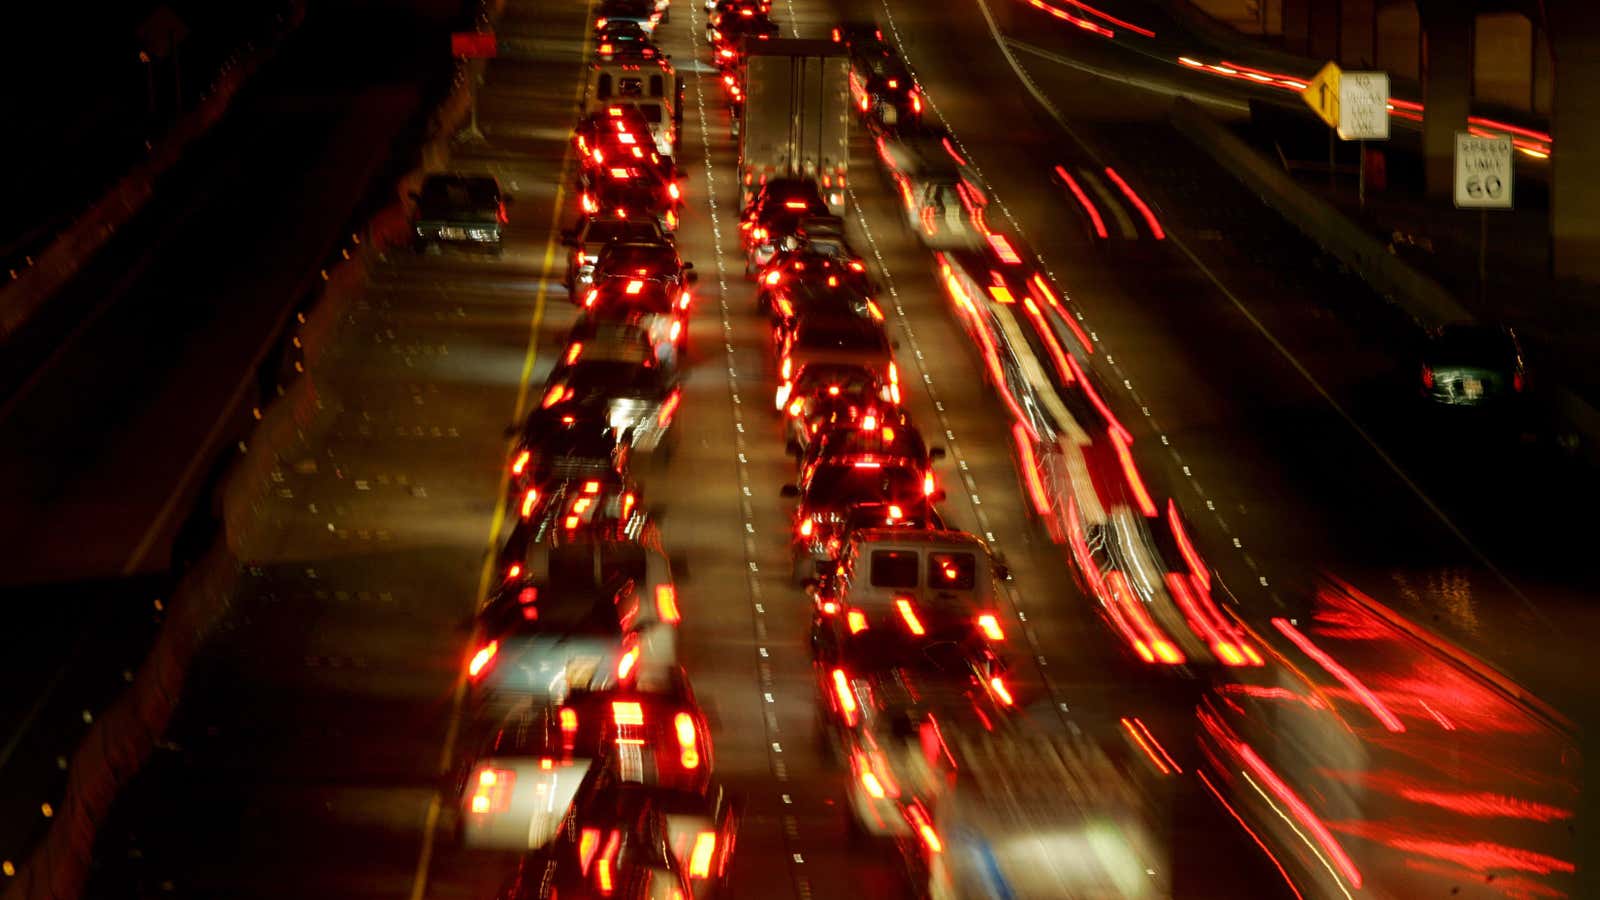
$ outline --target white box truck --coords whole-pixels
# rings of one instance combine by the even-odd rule
[[[776,39],[747,42],[743,81],[746,93],[740,139],[741,208],[746,208],[762,184],[773,178],[798,176],[815,179],[825,200],[836,215],[843,212],[849,156],[849,125],[851,113],[849,89],[849,62],[843,46],[828,40]]]

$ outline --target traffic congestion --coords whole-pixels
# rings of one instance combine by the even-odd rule
[[[315,405],[338,419],[272,468],[273,495],[250,511],[281,529],[237,610],[260,630],[231,625],[167,741],[98,846],[89,894],[260,895],[466,898],[1039,898],[1512,896],[1573,896],[1572,820],[1581,765],[1567,721],[1481,673],[1463,651],[1422,637],[1365,582],[1282,551],[1313,532],[1286,477],[1251,482],[1237,495],[1202,491],[1198,460],[1232,459],[1214,395],[1181,375],[1144,394],[1129,360],[1182,364],[1198,278],[1169,241],[1169,209],[1146,170],[1040,137],[1020,92],[971,96],[950,88],[963,61],[913,50],[891,7],[802,0],[600,0],[560,9],[509,0],[464,138],[405,195],[404,235],[375,262],[368,291],[347,314]],[[1461,330],[1437,335],[1409,390],[1442,407],[1523,394],[1530,376],[1514,339]],[[1104,289],[1098,318],[1081,301],[1090,266],[1171,285],[1136,316],[1128,302],[1145,282]],[[215,830],[194,816],[213,796],[244,811]],[[276,872],[262,880],[236,871],[235,852]],[[1246,496],[1272,508],[1239,532]],[[981,138],[964,124],[981,114],[1006,122]],[[1241,362],[1227,377],[1275,380]],[[1149,319],[1171,328],[1138,344]],[[298,668],[279,680],[274,652]],[[311,596],[334,610],[297,613]]]

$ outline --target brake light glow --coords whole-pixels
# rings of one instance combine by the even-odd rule
[[[867,414],[862,419],[860,427],[862,431],[874,431],[877,427],[877,417],[871,414]]]
[[[1163,240],[1166,235],[1161,225],[1147,204],[1122,178],[1114,169],[1108,166],[1105,170],[1106,174],[1138,210],[1146,221],[1153,237],[1158,240]]]
[[[584,304],[586,308],[594,306],[598,298],[598,289],[591,289],[586,296]]]
[[[564,527],[568,530],[574,530],[580,525],[580,518],[578,514],[571,514],[566,517],[564,521]]]
[[[685,290],[680,293],[678,304],[679,310],[687,310],[689,307],[692,300],[692,296],[688,290]]]
[[[675,586],[671,584],[661,584],[656,587],[655,594],[658,614],[662,621],[672,624],[677,624],[681,618],[677,604]]]
[[[999,676],[993,676],[988,680],[989,685],[1002,704],[1009,707],[1014,705],[1014,699],[1003,679]]]
[[[480,648],[470,660],[468,668],[469,676],[476,678],[481,674],[498,653],[498,640],[492,640],[486,645]]]
[[[913,824],[927,849],[932,853],[941,853],[943,849],[942,844],[925,811],[920,804],[914,802],[907,809],[907,815]]]
[[[1005,635],[999,623],[997,616],[991,613],[984,613],[979,616],[977,620],[979,626],[988,639],[995,641],[1005,641]]]
[[[865,630],[868,628],[865,615],[859,610],[852,609],[847,614],[847,624],[851,633],[855,634]]]
[[[624,180],[629,179],[631,176],[630,170],[626,168],[610,168],[610,173],[611,177]]]
[[[534,507],[538,500],[539,496],[537,489],[533,488],[529,488],[524,494],[520,509],[521,517],[525,519],[529,518]]]
[[[882,468],[882,463],[877,461],[867,460],[859,460],[853,463],[853,467],[859,469],[878,469]]]
[[[624,495],[622,502],[622,517],[627,518],[631,513],[636,501],[635,496],[630,492]]]
[[[798,531],[801,537],[810,537],[813,533],[815,528],[814,521],[810,516],[801,521]]]
[[[917,615],[914,607],[910,600],[904,598],[900,598],[895,601],[897,610],[912,635],[921,636],[925,634],[925,629]]]
[[[916,91],[912,91],[909,95],[912,109],[915,114],[921,114],[923,106],[920,96]]]
[[[592,213],[596,212],[598,208],[597,204],[592,196],[585,191],[580,198],[581,205],[585,213]]]
[[[700,763],[700,757],[696,742],[697,730],[692,716],[686,712],[680,712],[674,716],[674,727],[680,750],[680,763],[684,769],[696,769]]]
[[[613,701],[612,706],[614,724],[619,727],[628,726],[642,726],[644,721],[641,703],[634,701]]]
[[[624,145],[636,145],[637,139],[630,132],[624,131],[620,131],[618,135],[619,142]]]
[[[869,299],[866,303],[869,313],[875,321],[882,322],[886,319],[881,309],[875,301]]]
[[[571,365],[580,357],[584,345],[580,342],[575,342],[570,346],[565,358],[566,365]]]
[[[620,681],[624,681],[629,677],[636,665],[639,657],[639,648],[635,646],[622,655],[617,666],[617,677]]]
[[[600,892],[605,895],[611,894],[614,890],[613,875],[613,860],[619,848],[620,840],[620,831],[612,830],[608,841],[600,857],[597,868],[597,886]]]
[[[791,416],[798,418],[802,414],[804,402],[802,398],[796,398],[789,404],[788,411]]]
[[[835,667],[831,676],[840,712],[844,716],[847,726],[854,726],[856,722],[858,709],[856,700],[853,691],[843,670]]]
[[[923,478],[923,491],[924,495],[930,497],[934,494],[936,489],[935,480],[932,472],[926,472]]]
[[[676,342],[680,338],[682,331],[682,322],[678,320],[674,320],[669,330],[669,341]]]
[[[888,508],[888,519],[891,521],[897,520],[903,517],[903,512],[900,506],[896,505],[890,505]]]
[[[690,856],[689,865],[689,870],[691,878],[708,878],[710,873],[710,867],[716,847],[716,836],[714,832],[702,831],[697,834]]]
[[[1134,499],[1143,516],[1154,518],[1159,513],[1142,480],[1123,434],[1113,427],[1108,432]]]
[[[680,402],[681,396],[680,392],[675,390],[668,398],[663,405],[657,415],[657,421],[658,427],[665,428],[671,420]]]
[[[765,284],[768,286],[775,286],[780,282],[782,274],[780,270],[773,270],[766,275],[765,280]]]
[[[510,581],[514,580],[520,576],[522,571],[522,566],[519,564],[513,564],[507,569],[506,581]]]
[[[502,812],[509,808],[515,776],[514,771],[503,769],[485,768],[479,770],[470,802],[470,811],[475,814],[485,814]]]
[[[793,210],[804,210],[808,208],[808,204],[803,200],[789,200],[784,203],[785,208]]]
[[[518,455],[515,459],[511,467],[512,474],[518,476],[522,475],[531,458],[531,451],[524,449]]]
[[[1271,620],[1272,624],[1303,652],[1314,660],[1339,681],[1392,733],[1402,733],[1406,731],[1405,726],[1368,687],[1346,668],[1314,643],[1285,618],[1276,617]]]
[[[580,863],[580,871],[586,875],[599,848],[600,833],[598,829],[592,828],[583,828],[580,835],[579,853]]]
[[[870,769],[863,767],[860,777],[863,786],[870,796],[876,799],[881,799],[886,796],[885,791],[881,783],[874,773]]]
[[[563,737],[564,748],[570,752],[573,746],[578,725],[578,717],[576,711],[570,708],[564,707],[559,711],[559,724]]]
[[[643,287],[644,281],[637,279],[632,279],[627,284],[625,288],[625,293],[629,295],[636,295],[640,293]]]

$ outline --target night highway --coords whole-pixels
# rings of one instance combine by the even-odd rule
[[[98,825],[83,897],[1262,897],[1579,897],[1580,724],[1595,689],[1572,673],[1599,628],[1585,514],[1600,498],[1593,467],[1561,445],[1545,410],[1482,413],[1427,404],[1418,388],[1414,323],[1188,142],[1167,117],[1177,94],[1232,122],[1267,90],[1176,62],[1202,44],[1152,2],[1038,3],[808,0],[609,0],[559,4],[504,0],[475,110],[480,136],[456,136],[443,169],[497,184],[485,218],[432,212],[432,187],[399,199],[412,218],[374,259],[297,394],[259,384],[277,335],[320,289],[344,239],[387,208],[449,86],[442,43],[474,17],[430,8],[334,66],[361,19],[317,20],[135,220],[6,346],[0,369],[0,536],[13,603],[149,603],[237,521],[218,499],[222,459],[274,402],[303,404],[236,541],[239,576],[183,681],[175,714]],[[622,267],[573,237],[613,219],[637,223],[685,262],[659,310],[617,312],[663,274]],[[109,644],[104,631],[31,613],[16,683],[43,708],[71,659]],[[697,787],[673,788],[633,711],[686,702],[657,686],[676,678],[693,690],[662,750]],[[919,464],[910,492],[827,497],[826,465],[873,472]],[[963,588],[947,552],[895,584],[876,567],[920,542],[970,549]],[[583,552],[581,595],[606,618],[561,632],[561,560]],[[883,372],[876,344],[805,346],[807,320],[878,333],[894,359]],[[733,812],[682,847],[674,815],[724,790]],[[547,448],[598,415],[600,476]],[[592,749],[568,717],[594,699],[615,717]],[[850,70],[849,92],[767,83],[792,65],[820,79]],[[655,561],[621,578],[588,553],[616,543]],[[585,399],[583,377],[626,357],[632,379]],[[889,452],[900,415],[928,447],[908,462]],[[615,525],[589,501],[601,480],[627,491]],[[647,378],[667,385],[636,422],[618,419]],[[616,630],[616,651],[579,660],[570,646]],[[611,796],[633,790],[649,812],[609,821]],[[530,813],[501,793],[536,785],[551,809]],[[789,144],[776,168],[757,157],[786,121]],[[821,155],[848,119],[847,159]],[[502,820],[526,847],[482,839]],[[568,269],[593,252],[593,290]],[[937,653],[960,653],[959,675],[929,665]],[[739,42],[740,16],[776,25]],[[640,210],[631,181],[664,188]]]

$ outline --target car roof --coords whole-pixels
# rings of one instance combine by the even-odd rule
[[[887,336],[876,322],[869,318],[855,315],[832,314],[828,315],[805,315],[801,317],[795,330],[797,345],[807,349],[846,349],[887,347],[888,341]]]
[[[875,528],[858,530],[854,539],[861,544],[872,544],[874,549],[895,549],[920,550],[965,549],[987,555],[987,547],[980,539],[970,533],[953,529],[914,531],[890,528]]]

